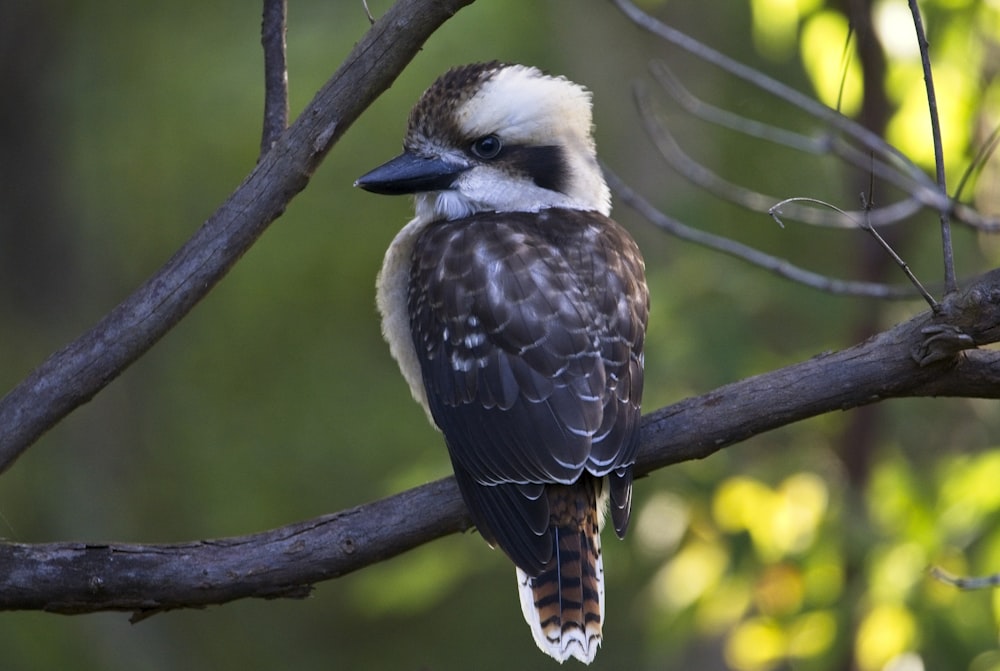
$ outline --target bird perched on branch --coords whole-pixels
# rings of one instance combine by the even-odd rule
[[[610,217],[610,194],[596,159],[589,92],[579,85],[526,66],[494,62],[455,67],[432,84],[411,111],[402,154],[358,179],[355,185],[380,194],[415,194],[416,216],[392,240],[376,284],[384,335],[414,395],[444,436],[462,496],[481,535],[515,562],[522,610],[539,648],[561,662],[572,656],[589,664],[600,643],[605,604],[600,532],[607,507],[619,538],[625,535],[630,515],[633,464],[637,455],[648,298],[642,256],[630,235]]]

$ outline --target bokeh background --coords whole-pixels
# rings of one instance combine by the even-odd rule
[[[604,0],[480,0],[441,28],[396,83],[345,136],[285,214],[192,314],[102,393],[47,434],[0,478],[0,537],[22,543],[60,540],[170,542],[250,533],[371,501],[449,473],[445,447],[410,396],[380,336],[372,287],[385,247],[410,215],[411,203],[353,190],[354,178],[398,152],[409,107],[435,76],[454,64],[497,58],[535,64],[593,89],[599,151],[608,165],[668,213],[696,227],[734,237],[809,268],[841,277],[902,282],[903,276],[864,233],[793,225],[782,229],[766,216],[744,212],[699,191],[666,166],[642,131],[630,90],[644,81],[687,152],[728,179],[782,198],[808,195],[854,209],[869,177],[826,158],[797,154],[708,125],[687,115],[658,90],[646,65],[662,58],[697,95],[742,115],[818,135],[824,129],[805,115],[643,33]],[[754,438],[701,461],[666,468],[637,483],[632,532],[624,543],[606,537],[607,626],[594,669],[1000,670],[1000,596],[994,591],[962,592],[927,577],[929,564],[963,575],[1000,572],[1000,413],[995,401],[920,398],[824,416]],[[244,2],[5,1],[0,7],[0,387],[9,389],[50,353],[81,333],[152,273],[230,193],[255,163],[263,104],[258,5]],[[0,669],[162,670],[173,669],[545,669],[554,665],[537,651],[520,616],[512,566],[473,534],[442,539],[398,558],[316,587],[307,601],[248,600],[205,610],[167,612],[133,626],[119,613],[70,617],[28,612],[0,613]],[[885,302],[832,296],[779,279],[739,261],[671,239],[620,204],[615,212],[644,248],[653,300],[647,356],[646,408],[650,409],[865,338],[924,309],[920,301]],[[931,145],[912,25],[903,0],[859,2],[812,0],[645,0],[648,11],[729,55],[864,120],[929,170]],[[999,119],[1000,4],[993,0],[925,0],[952,185]],[[298,113],[368,27],[360,0],[290,2],[288,41],[292,115]],[[890,238],[921,280],[940,287],[939,237],[933,212],[897,225]],[[967,278],[999,263],[998,238],[956,230],[958,270]],[[987,212],[999,212],[995,159],[964,197]],[[891,201],[892,190],[876,183],[876,202]],[[388,0],[368,0],[377,17]],[[860,28],[845,51],[849,23]]]

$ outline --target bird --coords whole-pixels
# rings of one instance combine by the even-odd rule
[[[629,523],[634,465],[638,454],[645,337],[650,305],[643,258],[632,236],[610,217],[611,197],[596,156],[590,90],[565,78],[526,65],[494,61],[453,67],[433,82],[410,111],[401,154],[358,178],[354,185],[373,193],[414,196],[415,215],[392,240],[375,284],[384,337],[414,397],[443,435],[462,497],[478,533],[493,547],[499,547],[515,564],[521,609],[538,648],[561,663],[572,657],[589,665],[601,644],[605,607],[600,531],[608,511],[617,535],[623,538]]]

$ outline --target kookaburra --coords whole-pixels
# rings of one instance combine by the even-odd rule
[[[617,536],[624,536],[630,517],[632,470],[638,447],[648,297],[642,257],[631,236],[610,217],[610,194],[596,159],[589,91],[578,85],[527,66],[491,62],[453,68],[433,83],[411,110],[402,154],[358,179],[356,185],[380,194],[415,194],[416,216],[391,241],[376,285],[384,335],[414,395],[444,436],[461,493],[477,529],[491,545],[498,546],[515,562],[522,610],[539,648],[561,662],[572,656],[589,664],[600,645],[605,596],[599,532],[608,506]]]

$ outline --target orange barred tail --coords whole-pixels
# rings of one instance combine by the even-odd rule
[[[587,664],[593,661],[601,642],[604,611],[604,583],[599,524],[595,495],[592,487],[558,487],[564,491],[550,494],[550,504],[567,503],[566,499],[573,499],[568,509],[570,519],[553,511],[554,556],[538,576],[532,577],[517,568],[520,599],[523,614],[531,629],[535,642],[541,650],[561,663],[572,656]]]

